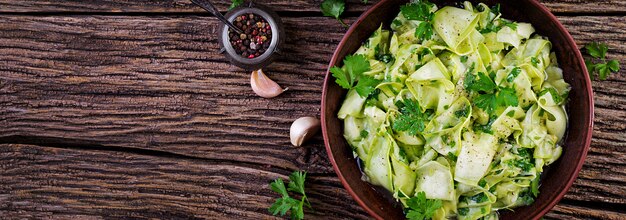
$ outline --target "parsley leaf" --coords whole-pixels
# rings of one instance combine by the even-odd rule
[[[552,98],[555,103],[560,104],[563,102],[563,97],[559,95],[558,91],[554,88],[553,87],[549,87],[539,92],[538,97],[540,97],[547,93],[551,93],[550,94]]]
[[[584,47],[587,51],[588,54],[595,58],[598,58],[605,59],[607,51],[608,51],[608,46],[604,43],[591,42]]]
[[[495,84],[492,79],[483,72],[479,72],[475,75],[468,71],[465,78],[464,85],[467,90],[471,92],[475,92],[477,95],[473,100],[474,105],[484,110],[489,114],[492,114],[499,106],[518,106],[518,98],[514,89],[509,87],[500,87]],[[519,68],[514,68],[506,79],[511,78],[511,82],[519,73]]]
[[[433,27],[432,23],[428,22],[421,22],[416,29],[415,35],[418,39],[425,40],[431,39],[434,32],[433,31]]]
[[[472,99],[477,107],[482,109],[489,113],[493,112],[497,104],[495,94],[481,94],[476,97],[476,98]]]
[[[303,195],[305,194],[304,189],[304,182],[306,177],[306,173],[304,172],[293,172],[289,177],[290,182],[289,182],[288,186],[288,190],[290,191],[299,193]]]
[[[461,62],[464,63],[468,60],[468,56],[464,55],[465,56],[461,56],[460,59]]]
[[[511,71],[507,76],[506,80],[510,83],[514,81],[517,76],[521,73],[521,69],[518,67],[516,67],[511,70]]]
[[[291,213],[291,219],[304,219],[303,205],[307,205],[307,207],[311,208],[310,204],[304,190],[304,182],[306,178],[306,172],[298,171],[294,171],[289,177],[290,181],[288,184],[288,188],[285,188],[285,184],[281,178],[276,179],[270,184],[270,188],[275,192],[279,193],[282,197],[277,199],[273,205],[267,210],[274,215],[281,214],[279,215],[284,216],[289,210]],[[290,197],[287,191],[291,191],[302,195],[300,200]]]
[[[400,10],[402,14],[406,19],[411,20],[416,20],[421,21],[415,31],[415,36],[422,41],[431,39],[434,32],[432,22],[434,15],[431,11],[433,4],[427,1],[418,1],[413,3],[402,6]]]
[[[280,194],[284,197],[288,197],[289,196],[285,187],[283,180],[279,178],[280,179],[277,179],[273,182],[270,185],[271,189],[275,192],[279,193]]]
[[[378,80],[371,77],[365,76],[361,76],[361,77],[354,88],[361,97],[366,97],[376,89],[376,86],[382,82],[381,80]]]
[[[290,197],[284,197],[276,200],[276,201],[269,209],[270,212],[274,215],[276,215],[280,213],[281,216],[285,216],[286,212],[290,210],[298,205],[298,200],[296,200]]]
[[[351,77],[352,79],[356,79],[364,73],[370,70],[370,64],[369,62],[364,55],[354,55],[350,56],[350,55],[345,57],[344,62],[344,69],[345,67],[347,72]]]
[[[600,80],[606,80],[612,71],[616,73],[620,71],[620,65],[618,60],[612,60],[606,61],[606,55],[608,50],[608,46],[603,43],[591,42],[584,47],[589,55],[596,59],[601,60],[595,63],[593,59],[585,59],[585,63],[588,71],[592,79],[596,79],[596,74]]]
[[[539,62],[540,63],[539,59],[538,59],[535,57],[531,57],[531,62],[534,67],[538,67]]]
[[[344,60],[344,68],[332,67],[330,71],[331,71],[332,75],[336,78],[335,82],[343,88],[346,89],[350,89],[354,88],[361,97],[366,97],[375,90],[375,87],[383,81],[364,75],[363,73],[370,70],[370,64],[364,55],[348,55]],[[354,85],[357,80],[358,78],[358,82]]]
[[[361,130],[360,133],[360,137],[363,138],[367,138],[367,137],[369,134],[370,133],[366,130]]]
[[[496,100],[498,106],[518,106],[518,98],[514,89],[510,87],[501,87],[499,92],[497,93]]]
[[[492,93],[480,94],[475,98],[473,100],[476,106],[484,110],[491,115],[498,107],[517,106],[519,104],[517,96],[514,89],[509,87],[500,87],[497,93]]]
[[[437,210],[442,207],[442,201],[434,199],[427,199],[424,192],[418,192],[415,196],[407,200],[407,206],[409,207],[406,215],[407,219],[416,220],[431,219]]]
[[[354,83],[354,78],[351,77],[353,76],[347,76],[345,72],[340,68],[335,66],[330,69],[330,70],[333,76],[336,80],[334,81],[343,88],[346,89],[350,89]]]
[[[482,72],[478,72],[478,77],[468,72],[464,82],[464,85],[467,90],[479,92],[480,91],[485,92],[489,92],[497,88],[496,84],[484,73]]]
[[[491,12],[495,14],[496,16],[500,14],[500,9],[501,7],[499,3],[491,7]]]
[[[620,68],[619,63],[619,61],[615,60],[610,60],[607,64],[609,68],[612,72],[618,72]]]
[[[407,131],[409,135],[415,135],[419,132],[423,132],[425,127],[425,123],[428,119],[428,114],[422,112],[421,108],[417,100],[412,100],[406,99],[402,102],[402,106],[400,109],[401,114],[397,118],[393,123],[392,128],[396,131]]]
[[[324,0],[321,5],[321,10],[324,16],[333,17],[339,21],[343,26],[347,27],[347,26],[340,18],[345,9],[345,0]]]
[[[515,22],[511,22],[504,20],[500,20],[501,26],[500,24],[500,29],[505,26],[506,26],[512,29],[513,30],[517,30],[517,28],[518,24]]]
[[[231,3],[231,4],[228,9],[229,10],[231,10],[237,7],[243,3],[245,1],[243,0],[232,0]]]

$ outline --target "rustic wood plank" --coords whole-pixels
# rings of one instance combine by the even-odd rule
[[[567,204],[559,204],[549,213],[545,216],[545,219],[566,219],[570,220],[589,219],[617,220],[621,220],[626,218],[626,214],[612,211],[597,211],[584,206],[571,205]]]
[[[227,63],[221,54],[217,54],[216,24],[213,19],[194,17],[175,18],[163,17],[49,17],[5,16],[0,19],[0,66],[1,96],[0,125],[4,126],[0,136],[12,135],[58,137],[84,140],[88,143],[164,150],[199,157],[261,163],[290,169],[307,168],[315,172],[331,173],[320,137],[305,148],[290,147],[288,135],[289,124],[300,116],[318,116],[323,73],[332,51],[344,31],[339,25],[322,31],[317,28],[330,22],[321,18],[287,19],[287,30],[300,30],[289,34],[284,57],[265,71],[289,91],[274,99],[264,99],[256,96],[249,87],[249,74]]]
[[[97,12],[118,13],[139,12],[162,13],[194,13],[203,12],[201,8],[196,7],[188,0],[86,0],[82,1],[68,0],[23,0],[19,1],[9,0],[0,0],[0,12],[48,12],[57,13],[62,12],[66,13],[71,12]],[[619,0],[588,0],[584,1],[576,0],[539,0],[554,13],[596,13],[600,14],[613,13],[626,13],[626,2]],[[319,8],[322,0],[309,1],[301,0],[256,0],[256,2],[267,5],[279,12],[309,12],[321,14]],[[365,11],[372,5],[378,2],[378,0],[370,0],[367,4],[363,4],[360,0],[347,0],[346,12],[350,13],[354,12],[356,13]],[[231,1],[224,0],[214,1],[219,9],[226,11]]]
[[[274,217],[266,210],[278,196],[268,188],[269,183],[277,178],[285,179],[290,172],[261,166],[242,166],[238,164],[213,163],[209,161],[157,157],[119,152],[60,149],[23,145],[6,145],[0,145],[0,217],[9,219],[34,218],[40,219],[57,218],[123,218],[132,217],[138,219],[207,219],[225,218],[270,219]],[[337,219],[344,218],[366,219],[367,215],[350,197],[342,187],[336,176],[322,176],[310,175],[305,183],[307,194],[315,210],[306,210],[306,216],[314,219],[325,217]]]
[[[207,218],[244,218],[267,219],[272,217],[266,210],[277,196],[267,188],[269,182],[276,178],[286,178],[288,171],[262,166],[247,166],[239,164],[215,163],[209,160],[168,158],[122,152],[55,148],[26,145],[2,144],[0,148],[0,192],[0,215],[9,218],[84,218],[89,219],[129,217],[138,218],[196,219]],[[325,176],[309,175],[306,188],[314,209],[306,212],[307,218],[344,219],[369,219],[368,215],[353,201],[334,175]],[[571,199],[566,199],[545,217],[551,219],[583,219],[587,218],[618,219],[625,217],[626,213],[592,208],[584,206],[567,204]]]

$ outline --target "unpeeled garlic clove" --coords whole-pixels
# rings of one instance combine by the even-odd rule
[[[252,88],[255,93],[260,96],[266,98],[272,98],[277,96],[284,92],[287,89],[282,89],[278,84],[266,76],[260,68],[259,70],[253,71],[251,75],[250,82]]]
[[[290,128],[290,140],[293,146],[300,146],[306,141],[316,134],[320,127],[320,122],[317,118],[311,117],[301,117],[293,122]]]

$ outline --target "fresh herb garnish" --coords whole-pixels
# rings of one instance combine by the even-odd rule
[[[362,138],[366,138],[369,134],[370,133],[366,130],[361,130],[360,133],[360,137]]]
[[[464,55],[466,56],[461,56],[460,59],[461,62],[464,63],[468,60],[468,56]]]
[[[321,5],[321,10],[324,16],[333,17],[339,21],[343,26],[347,27],[347,26],[342,20],[340,17],[343,13],[345,9],[345,0],[324,0]]]
[[[485,180],[486,179],[481,179],[478,183],[479,186],[481,187],[485,187],[487,183]]]
[[[400,109],[401,114],[399,115],[393,123],[393,130],[398,131],[407,131],[409,135],[415,135],[419,132],[423,132],[426,122],[428,119],[428,114],[422,112],[421,108],[417,100],[404,99],[402,103],[402,107]]]
[[[332,67],[330,71],[336,79],[336,83],[345,89],[350,89],[354,88],[361,97],[366,97],[375,90],[376,85],[378,85],[381,81],[365,75],[363,73],[370,70],[370,64],[364,55],[350,55],[345,57],[344,62],[344,67],[340,68],[336,66]]]
[[[562,96],[560,96],[558,92],[555,88],[551,87],[547,87],[549,88],[546,88],[540,92],[539,91],[538,97],[540,97],[546,94],[546,93],[550,93],[551,96],[554,102],[555,103],[560,105],[563,101],[564,100]]]
[[[488,198],[486,194],[484,193],[479,193],[475,195],[468,198],[468,199],[477,203],[482,203],[488,201]]]
[[[240,5],[245,1],[243,0],[232,0],[231,3],[231,4],[228,9],[229,10],[231,10]]]
[[[500,14],[500,9],[501,7],[499,3],[491,7],[491,12],[493,12],[496,16]]]
[[[389,63],[395,60],[394,59],[394,58],[392,54],[377,54],[375,55],[376,59],[377,60],[378,60],[384,63]]]
[[[467,75],[464,82],[464,85],[467,90],[479,92],[490,92],[498,87],[497,86],[484,72],[478,72],[477,76],[473,74],[469,73]]]
[[[589,55],[596,59],[585,59],[585,63],[587,67],[589,73],[591,77],[595,80],[597,75],[600,80],[605,80],[609,76],[611,72],[617,73],[620,69],[620,64],[618,60],[606,60],[606,55],[608,50],[608,46],[603,43],[591,42],[584,47]]]
[[[458,156],[456,156],[453,152],[449,152],[447,155],[448,158],[453,161],[456,162],[458,158]]]
[[[538,67],[539,62],[540,63],[539,59],[538,59],[535,57],[531,57],[531,62],[534,67]]]
[[[431,219],[435,213],[442,205],[442,201],[435,199],[427,199],[425,192],[418,192],[415,196],[407,200],[408,210],[406,214],[407,219],[416,220]]]
[[[458,110],[454,112],[455,117],[460,118],[467,117],[470,110],[470,106],[466,106],[465,108]]]
[[[519,67],[515,67],[515,69],[514,67],[508,75],[507,74],[507,79],[505,80],[510,83],[514,81],[517,76],[521,73],[521,69]]]
[[[465,207],[463,208],[458,208],[457,211],[459,215],[464,216],[468,214],[469,210],[469,208]]]
[[[294,171],[289,177],[290,181],[288,184],[288,188],[285,188],[284,182],[280,177],[270,184],[270,188],[275,192],[279,193],[282,197],[277,199],[273,205],[269,208],[269,212],[270,212],[274,215],[281,214],[279,215],[284,216],[289,210],[291,213],[291,219],[304,219],[304,205],[311,208],[310,204],[304,190],[304,184],[306,177],[306,172],[298,171]],[[300,200],[290,197],[287,191],[289,191],[302,195]]]
[[[409,20],[416,20],[421,21],[415,31],[415,36],[419,39],[423,41],[431,39],[434,32],[432,22],[434,14],[431,10],[434,4],[431,3],[426,0],[422,1],[419,1],[409,4],[402,6],[400,10],[404,17]]]
[[[507,106],[518,106],[518,98],[513,88],[497,86],[489,76],[482,72],[478,72],[477,76],[474,75],[468,72],[464,81],[464,85],[467,90],[477,93],[477,96],[473,99],[476,106],[484,110],[490,115],[500,106],[506,107]]]

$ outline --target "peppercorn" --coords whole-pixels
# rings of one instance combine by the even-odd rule
[[[243,30],[243,33],[237,33],[233,30],[229,30],[229,41],[238,55],[239,53],[242,57],[252,59],[260,56],[268,50],[271,43],[268,39],[272,38],[271,28],[268,22],[261,16],[250,13],[235,17],[234,25]]]

